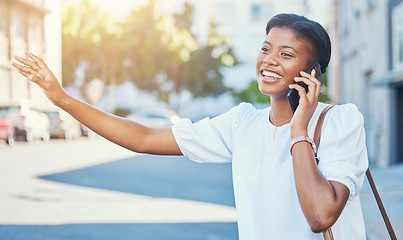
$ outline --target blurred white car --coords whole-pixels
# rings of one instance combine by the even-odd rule
[[[140,109],[129,115],[126,118],[130,120],[146,126],[149,127],[158,128],[162,128],[169,127],[176,123],[180,120],[180,118],[176,113],[174,110],[164,109]]]
[[[48,116],[44,113],[36,111],[37,110],[28,109],[27,110],[23,112],[24,117],[24,124],[27,136],[27,141],[31,143],[32,142],[33,142],[37,139],[41,139],[44,141],[49,141],[50,137],[50,124]]]
[[[62,130],[63,128],[65,139],[68,140],[72,140],[80,137],[81,135],[81,124],[74,118],[69,114],[63,111],[60,113],[61,125]]]
[[[71,140],[77,138],[81,136],[81,131],[79,122],[72,117],[67,113],[61,110],[57,110],[55,111],[49,111],[45,112],[47,115],[50,121],[50,134],[51,138],[64,138],[67,140]]]

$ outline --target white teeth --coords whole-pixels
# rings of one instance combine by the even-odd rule
[[[262,74],[264,76],[271,77],[275,78],[280,79],[283,77],[273,72],[267,71],[263,71]]]

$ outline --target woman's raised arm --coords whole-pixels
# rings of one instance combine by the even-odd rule
[[[123,118],[118,117],[100,110],[88,104],[73,98],[64,91],[61,85],[42,59],[27,51],[27,55],[31,60],[15,56],[15,59],[22,64],[12,63],[13,66],[18,69],[21,74],[38,85],[53,104],[63,109],[83,124],[101,136],[119,145],[136,152],[165,155],[180,155],[182,154],[175,140],[171,128],[157,129],[147,127]]]

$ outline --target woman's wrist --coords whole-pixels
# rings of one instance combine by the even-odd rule
[[[292,139],[289,148],[291,156],[292,154],[292,150],[294,145],[301,142],[306,142],[310,144],[315,155],[316,155],[317,148],[315,142],[310,138],[306,136],[299,136],[297,137]]]
[[[308,136],[307,130],[306,128],[298,127],[300,128],[296,127],[291,127],[291,139],[293,139],[297,137],[304,136]]]

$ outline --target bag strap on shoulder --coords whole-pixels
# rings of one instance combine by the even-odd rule
[[[314,134],[314,139],[313,139],[316,145],[318,151],[320,141],[322,126],[326,115],[329,110],[335,106],[333,105],[329,105],[325,107],[325,108],[321,113],[318,119]],[[331,228],[329,228],[323,232],[323,234],[324,240],[334,240],[334,239]],[[319,163],[319,159],[315,153],[317,164]]]
[[[394,231],[383,204],[379,194],[376,187],[370,171],[368,167],[366,173],[367,179],[370,185],[372,191],[376,200],[377,204],[382,216],[388,231],[391,240],[397,240],[397,238]],[[328,111],[333,107],[335,106],[332,105],[328,105],[322,112],[318,119],[314,134],[314,141],[318,150],[319,146],[322,127],[324,120],[325,117]],[[330,228],[323,232],[324,239],[327,240],[333,240],[333,236],[332,233],[331,228]],[[317,156],[315,156],[317,161],[318,163],[318,159]]]
[[[314,135],[314,139],[313,139],[316,145],[317,149],[318,149],[320,141],[322,126],[326,115],[329,110],[335,106],[333,105],[329,105],[324,108],[324,109],[321,113],[318,119],[318,121],[315,130]]]

